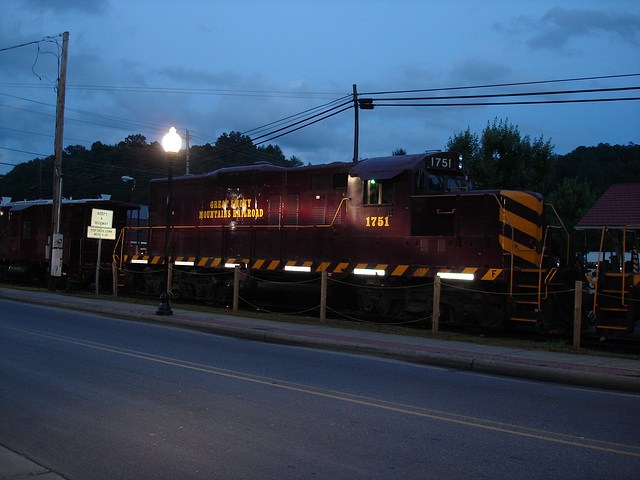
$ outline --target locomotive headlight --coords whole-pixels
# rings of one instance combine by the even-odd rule
[[[463,157],[461,153],[459,156],[459,162],[458,166],[459,170],[462,170],[463,168]]]
[[[381,269],[358,268],[354,268],[353,273],[356,275],[380,276],[385,276],[385,270]]]

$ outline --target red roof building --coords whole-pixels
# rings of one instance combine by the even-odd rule
[[[623,227],[633,225],[640,226],[640,183],[632,184],[616,184],[611,186],[603,195],[591,208],[577,224],[577,228]]]

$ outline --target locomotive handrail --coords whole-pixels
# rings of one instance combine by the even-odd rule
[[[444,215],[450,215],[455,213],[456,209],[455,208],[450,211],[442,211],[441,209],[437,209],[437,214]]]
[[[605,237],[607,227],[603,226],[602,230],[601,239],[596,266],[596,270],[594,291],[593,298],[593,312],[595,313],[597,308],[598,296],[598,289],[600,281],[600,276],[601,256],[602,256]]]
[[[498,197],[494,192],[492,195],[495,199],[502,213],[503,217],[506,221],[509,226],[511,231],[510,254],[510,263],[509,286],[509,296],[512,297],[513,295],[513,286],[514,258],[515,256],[513,250],[515,243],[514,237],[515,235],[515,229],[512,224],[508,216],[506,208],[503,206]]]
[[[550,278],[548,274],[544,281],[545,289],[544,297],[542,297],[542,286],[543,284],[542,279],[543,265],[545,252],[547,248],[547,244],[548,234],[549,230],[553,228],[561,228],[558,226],[547,225],[545,229],[545,233],[543,238],[542,249],[540,259],[538,266],[539,275],[538,286],[538,307],[540,308],[542,300],[548,298],[548,290],[549,284],[551,280],[555,274],[556,268],[551,269],[549,273],[553,272],[554,275]]]
[[[621,302],[623,306],[629,306],[625,304],[625,290],[626,268],[626,263],[625,259],[626,251],[626,234],[628,228],[640,228],[640,225],[626,225],[623,230],[623,242],[622,273],[622,279],[621,277],[622,283],[621,291],[622,293]]]
[[[624,226],[623,231],[622,265],[620,278],[621,280],[621,285],[620,290],[621,296],[620,298],[622,307],[629,307],[625,302],[625,284],[627,275],[626,270],[626,263],[625,259],[626,249],[626,239],[627,229],[633,229],[640,228],[640,225],[631,224]],[[602,231],[601,239],[596,266],[596,270],[594,290],[594,299],[593,308],[595,312],[598,302],[599,287],[601,280],[600,272],[601,266],[601,257],[604,261],[604,254],[603,256],[605,237],[608,226],[603,226]],[[602,273],[606,275],[606,271]]]
[[[549,285],[557,273],[558,269],[555,267],[553,267],[548,273],[546,276],[544,281],[545,285]]]
[[[117,264],[119,269],[123,268],[122,267],[122,263],[124,246],[125,231],[127,227],[121,229],[116,242],[112,256],[112,261]],[[118,246],[120,246],[120,256],[117,255]]]
[[[548,226],[554,228],[562,228],[565,233],[567,239],[567,243],[566,254],[567,254],[566,265],[568,268],[570,265],[570,237],[567,229],[558,213],[553,204],[549,203],[545,204],[550,207],[555,215],[556,219],[560,222],[560,226]]]

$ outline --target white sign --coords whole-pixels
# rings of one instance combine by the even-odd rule
[[[88,226],[87,229],[87,238],[101,239],[116,240],[116,228],[103,228]]]
[[[113,219],[113,211],[109,210],[100,209],[92,208],[91,225],[93,227],[109,229],[112,227]],[[89,238],[95,238],[94,236]]]

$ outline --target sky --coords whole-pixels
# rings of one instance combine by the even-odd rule
[[[170,2],[163,0],[4,0],[0,1],[0,39],[0,175],[8,172],[13,165],[54,154],[56,83],[62,32],[69,32],[63,147],[78,144],[90,149],[94,141],[113,146],[130,135],[143,134],[148,142],[159,141],[172,125],[183,135],[189,129],[191,145],[213,144],[220,135],[234,130],[279,146],[287,158],[295,155],[307,165],[352,160],[354,153],[355,108],[351,108],[355,83],[359,98],[374,98],[374,110],[359,110],[358,158],[387,156],[400,147],[410,153],[446,148],[449,138],[468,129],[478,135],[493,119],[506,120],[532,139],[550,140],[556,154],[565,154],[583,145],[640,143],[640,100],[494,105],[454,105],[450,104],[640,97],[640,90],[549,94],[565,91],[640,87],[640,3],[635,0],[485,0],[219,0]],[[431,97],[535,92],[545,95],[438,100]],[[423,106],[401,106],[395,97],[428,97]],[[291,132],[275,131],[304,119],[317,122]],[[419,93],[387,94],[411,89]]]

